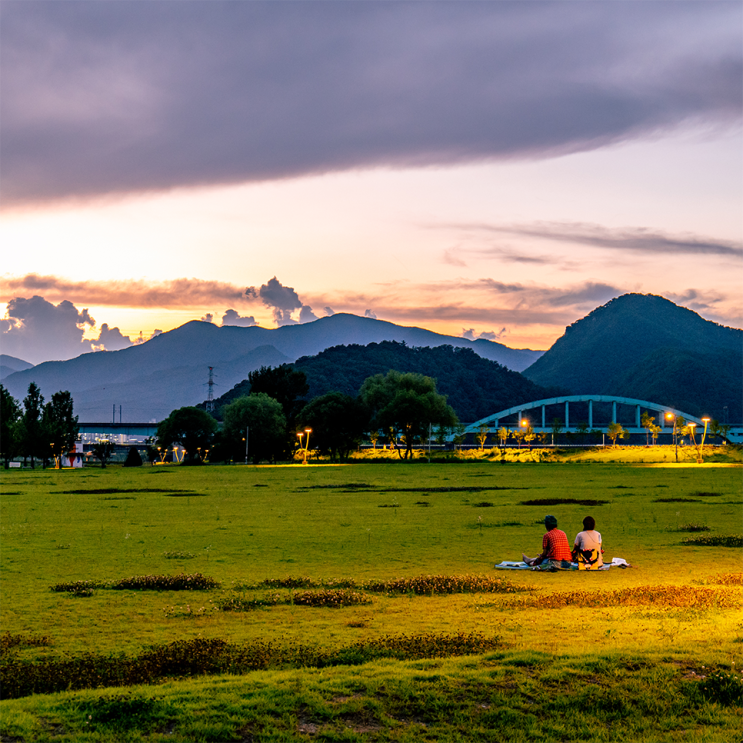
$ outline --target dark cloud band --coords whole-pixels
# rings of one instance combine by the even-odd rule
[[[5,3],[0,42],[3,94],[0,106],[2,179],[0,194],[6,204],[195,185],[256,181],[362,167],[441,165],[500,158],[537,157],[590,149],[686,124],[724,125],[739,121],[742,95],[741,4],[724,2],[646,3],[504,2],[491,3],[247,2],[192,0],[188,3],[60,2]]]

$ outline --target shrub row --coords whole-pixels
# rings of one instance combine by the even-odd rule
[[[14,652],[5,655],[0,665],[0,685],[3,699],[17,698],[36,693],[51,693],[64,690],[145,684],[168,678],[179,678],[211,674],[241,674],[253,670],[354,665],[384,658],[404,660],[447,657],[488,652],[502,647],[501,639],[476,633],[440,634],[429,633],[418,635],[385,636],[368,642],[358,642],[338,650],[325,650],[314,646],[257,641],[237,645],[218,638],[181,640],[164,645],[154,646],[133,657],[117,654],[103,655],[88,653],[75,657],[50,657],[24,661]]]
[[[591,607],[622,606],[654,606],[668,608],[702,608],[741,609],[741,596],[739,592],[734,592],[723,589],[684,586],[641,586],[610,591],[584,591],[558,592],[546,595],[513,599],[503,604],[503,608],[530,608],[549,609],[562,608],[568,606]]]
[[[158,591],[207,590],[217,588],[221,585],[213,578],[197,573],[196,574],[162,575],[152,575],[134,576],[111,582],[106,582],[91,580],[85,580],[56,584],[49,587],[53,592],[65,592],[80,596],[91,595],[94,588],[101,588],[119,590],[154,590]]]
[[[693,546],[712,546],[731,547],[736,548],[743,547],[743,535],[728,535],[714,536],[707,535],[703,536],[691,537],[682,540],[682,544]]]

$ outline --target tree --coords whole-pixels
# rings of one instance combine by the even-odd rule
[[[490,430],[488,426],[483,423],[478,429],[478,433],[476,434],[476,438],[479,444],[480,451],[483,451],[489,434]]]
[[[250,385],[250,394],[264,393],[276,400],[281,404],[287,423],[291,425],[306,402],[300,399],[308,394],[309,390],[305,373],[297,370],[292,365],[284,364],[275,368],[263,366],[259,369],[249,373],[248,378]]]
[[[91,451],[94,457],[96,457],[101,463],[101,468],[105,468],[107,462],[112,455],[115,449],[114,443],[108,440],[99,440],[91,447]]]
[[[139,467],[143,464],[141,455],[138,450],[137,447],[132,445],[129,448],[126,459],[124,463],[124,467]]]
[[[224,439],[233,459],[242,459],[245,455],[245,439],[246,429],[249,430],[247,443],[249,455],[254,463],[267,459],[274,461],[283,453],[286,442],[286,419],[282,406],[279,401],[265,393],[253,393],[235,400],[223,408],[225,426],[224,431]]]
[[[524,434],[523,437],[525,442],[530,448],[533,441],[536,437],[533,427],[531,425],[527,425],[523,430]]]
[[[504,426],[498,429],[498,437],[501,443],[501,447],[505,448],[507,440],[511,434],[511,430]]]
[[[24,411],[21,418],[20,439],[21,452],[25,458],[30,456],[32,468],[35,468],[35,458],[47,456],[44,445],[43,429],[41,419],[43,413],[44,399],[38,386],[32,382],[29,386],[27,396],[23,399]]]
[[[61,456],[73,448],[79,432],[78,417],[73,415],[73,401],[69,391],[60,391],[52,395],[51,401],[44,406],[42,417],[42,427],[51,452],[59,466]]]
[[[19,422],[21,418],[21,409],[18,403],[2,385],[0,385],[0,455],[4,461],[5,470],[9,468],[9,463],[19,450],[20,438],[20,431]]]
[[[312,431],[311,435],[315,445],[322,454],[329,454],[332,460],[345,460],[353,449],[358,446],[368,425],[368,412],[358,399],[338,392],[332,392],[312,399],[301,412],[299,418],[302,428],[310,427]]]
[[[402,435],[405,446],[404,454],[399,450],[400,458],[411,458],[413,445],[428,430],[430,423],[453,427],[458,421],[453,409],[448,405],[444,396],[437,393],[434,379],[415,373],[401,373],[391,369],[386,375],[378,374],[366,379],[361,388],[360,397],[372,414],[372,426],[378,428],[391,428]]]
[[[376,444],[379,439],[380,435],[378,430],[372,430],[368,435],[368,437],[371,443],[372,443],[373,449],[376,449]]]
[[[157,438],[160,446],[169,447],[176,443],[180,443],[187,452],[183,463],[192,464],[200,464],[207,450],[218,427],[216,420],[205,411],[195,407],[183,407],[173,411],[168,417],[159,424],[157,431]]]
[[[619,422],[613,422],[608,425],[607,430],[607,434],[612,441],[612,446],[616,446],[617,439],[627,438],[628,434],[623,428]]]
[[[650,441],[650,435],[654,426],[655,418],[650,416],[647,411],[642,413],[641,420],[641,426],[646,429],[646,444],[649,445]]]

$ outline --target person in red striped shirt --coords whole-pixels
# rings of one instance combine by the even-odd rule
[[[571,561],[572,555],[566,534],[557,528],[557,519],[551,515],[547,515],[544,520],[546,532],[543,538],[542,553],[533,559],[522,554],[522,559],[527,565],[543,569],[572,569]]]

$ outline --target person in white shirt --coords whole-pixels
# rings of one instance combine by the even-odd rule
[[[572,555],[573,561],[578,563],[579,570],[596,570],[603,566],[603,551],[601,534],[595,530],[595,521],[593,517],[588,516],[583,519],[584,531],[577,534],[572,551]]]

